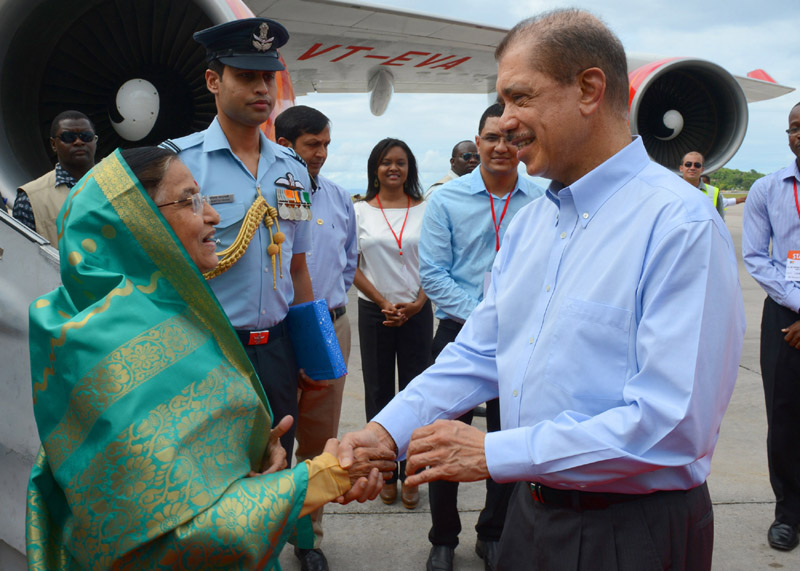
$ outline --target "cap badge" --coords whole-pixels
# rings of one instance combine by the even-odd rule
[[[275,37],[269,37],[269,27],[267,23],[261,23],[258,29],[258,33],[253,34],[253,46],[260,52],[268,51],[272,46]]]

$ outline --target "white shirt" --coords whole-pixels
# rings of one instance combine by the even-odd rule
[[[356,214],[358,250],[360,255],[358,268],[385,299],[392,303],[409,303],[416,300],[420,289],[418,246],[422,222],[426,205],[425,201],[409,208],[384,208],[382,213],[381,209],[370,205],[365,200],[354,204]],[[402,242],[402,256],[395,236]],[[357,295],[362,299],[369,300],[360,290]],[[394,235],[387,224],[387,220],[394,231]],[[403,223],[408,211],[408,217],[403,228]]]

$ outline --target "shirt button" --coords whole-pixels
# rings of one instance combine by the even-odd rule
[[[518,396],[518,391],[516,390],[514,390],[512,394],[514,398]]]
[[[266,314],[266,310],[265,309],[261,311],[261,315],[265,315]]]
[[[566,232],[562,232],[560,236],[562,240],[566,238]]]
[[[587,212],[584,212],[583,214],[583,218],[586,219],[588,219],[589,215]]]
[[[269,272],[269,268],[267,266],[266,268],[265,266],[264,271],[268,273]]]
[[[534,339],[532,336],[529,340],[529,344],[533,344],[534,343]]]
[[[549,292],[551,288],[551,286],[549,285],[546,286],[546,291]]]

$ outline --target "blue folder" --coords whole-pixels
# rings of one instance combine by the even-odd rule
[[[313,301],[291,306],[287,315],[289,333],[294,349],[298,367],[304,369],[306,375],[315,380],[325,380],[339,378],[347,373],[346,367],[325,300],[319,299]]]

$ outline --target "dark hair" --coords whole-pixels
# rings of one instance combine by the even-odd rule
[[[601,69],[606,77],[606,97],[611,108],[625,115],[628,113],[629,83],[627,72],[627,62],[623,45],[615,34],[597,17],[585,11],[576,9],[558,9],[524,20],[512,28],[496,48],[495,57],[499,61],[509,46],[524,36],[530,42],[531,66],[563,85],[571,85],[582,71],[594,67]]]
[[[60,123],[65,120],[84,120],[88,121],[93,131],[95,130],[94,125],[87,115],[76,110],[67,110],[58,114],[52,121],[50,129],[50,137],[55,138],[60,127]]]
[[[159,186],[173,160],[177,159],[177,154],[173,151],[159,147],[147,146],[120,150],[122,157],[141,184],[151,199],[155,202]]]
[[[214,72],[218,74],[221,79],[223,75],[226,66],[221,62],[217,59],[213,59],[207,62],[207,68]]]
[[[458,148],[463,145],[466,144],[473,144],[474,146],[474,141],[468,140],[463,140],[459,142],[453,147],[451,157],[454,158],[459,154],[458,152]]]
[[[408,159],[408,175],[403,187],[404,193],[413,198],[418,200],[422,200],[422,191],[419,179],[417,163],[415,158],[411,150],[405,142],[401,140],[393,138],[385,138],[376,144],[370,154],[367,165],[368,173],[368,186],[364,200],[370,200],[377,195],[379,188],[377,173],[378,167],[381,162],[390,149],[397,147],[401,148],[406,154]]]
[[[495,103],[487,108],[482,115],[480,119],[479,124],[478,134],[481,134],[485,125],[486,120],[490,117],[501,117],[504,111],[503,106],[498,103]]]
[[[305,134],[317,135],[330,125],[330,119],[319,111],[313,108],[303,105],[296,105],[285,110],[277,116],[274,123],[276,139],[283,137],[293,145],[299,137]]]
[[[687,155],[692,154],[696,154],[700,155],[702,163],[705,164],[705,159],[704,154],[698,151],[688,151],[683,155],[681,160],[678,166],[683,165],[683,164],[686,159]]]

